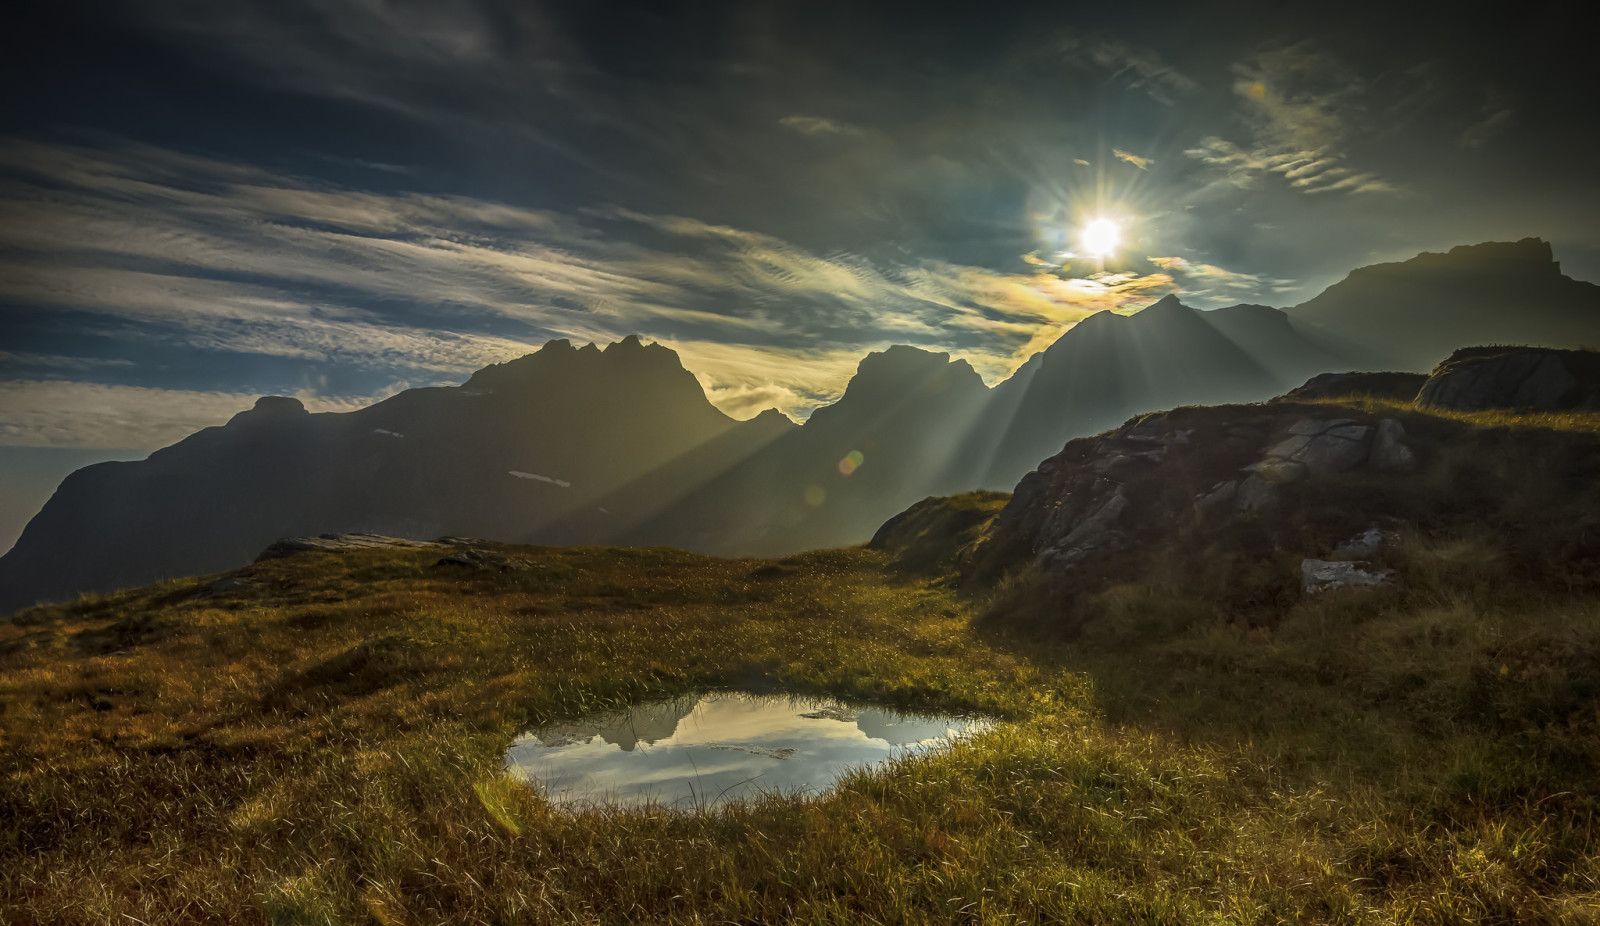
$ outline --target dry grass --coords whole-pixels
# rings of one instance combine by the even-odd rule
[[[539,567],[526,573],[462,573],[434,567],[429,553],[300,556],[252,567],[256,591],[209,597],[192,581],[30,612],[0,630],[0,913],[6,923],[1072,922],[1084,923],[1593,921],[1600,864],[1592,837],[1595,696],[1579,680],[1594,678],[1596,608],[1585,604],[1489,615],[1364,598],[1328,599],[1297,611],[1275,631],[1204,622],[1149,637],[1044,645],[974,630],[965,604],[938,583],[895,575],[869,550],[830,551],[772,563],[715,560],[667,550],[522,550]],[[562,815],[500,773],[500,754],[518,729],[591,709],[708,687],[778,688],[996,714],[1006,721],[968,744],[852,777],[822,800],[771,799],[708,815],[650,812]]]

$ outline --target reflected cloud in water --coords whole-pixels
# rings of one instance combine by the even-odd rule
[[[846,770],[875,765],[894,756],[935,748],[988,725],[986,721],[971,717],[902,714],[878,708],[849,706],[834,700],[739,693],[714,693],[658,701],[536,729],[517,738],[507,752],[507,771],[540,789],[553,804],[575,810],[601,803],[630,808],[654,804],[682,809],[708,808],[769,793],[817,794],[832,786]]]

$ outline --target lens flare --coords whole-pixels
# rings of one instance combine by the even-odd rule
[[[851,474],[864,463],[864,456],[860,451],[852,450],[843,458],[839,461],[838,468],[841,473],[847,476]]]
[[[1113,254],[1119,242],[1120,229],[1117,223],[1110,219],[1100,218],[1090,221],[1083,229],[1081,235],[1083,248],[1090,256],[1102,259]]]

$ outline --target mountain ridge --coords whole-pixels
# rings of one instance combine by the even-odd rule
[[[843,394],[800,426],[773,409],[739,422],[716,408],[673,350],[632,336],[602,348],[555,338],[528,355],[478,370],[461,385],[410,390],[350,413],[310,413],[294,398],[265,396],[221,427],[203,429],[139,462],[100,464],[70,475],[0,562],[0,612],[47,599],[236,566],[281,536],[358,530],[422,539],[451,534],[525,543],[603,543],[671,545],[710,553],[774,555],[864,541],[889,517],[923,497],[979,489],[1009,489],[1068,440],[1114,427],[1136,414],[1184,405],[1261,401],[1286,392],[1319,373],[1376,368],[1343,317],[1369,311],[1352,300],[1392,307],[1439,281],[1444,295],[1407,308],[1406,351],[1419,357],[1456,337],[1425,325],[1476,292],[1473,317],[1491,317],[1507,292],[1552,290],[1568,297],[1543,318],[1538,302],[1512,316],[1541,338],[1567,331],[1600,341],[1600,287],[1563,277],[1543,241],[1471,246],[1353,272],[1322,295],[1287,311],[1248,303],[1202,312],[1169,295],[1131,316],[1100,312],[1070,329],[1003,381],[988,387],[967,361],[903,344],[865,356]]]

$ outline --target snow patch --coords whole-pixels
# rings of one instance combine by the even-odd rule
[[[379,435],[385,435],[403,439],[404,435],[400,433],[381,428],[377,428],[372,432]]]

